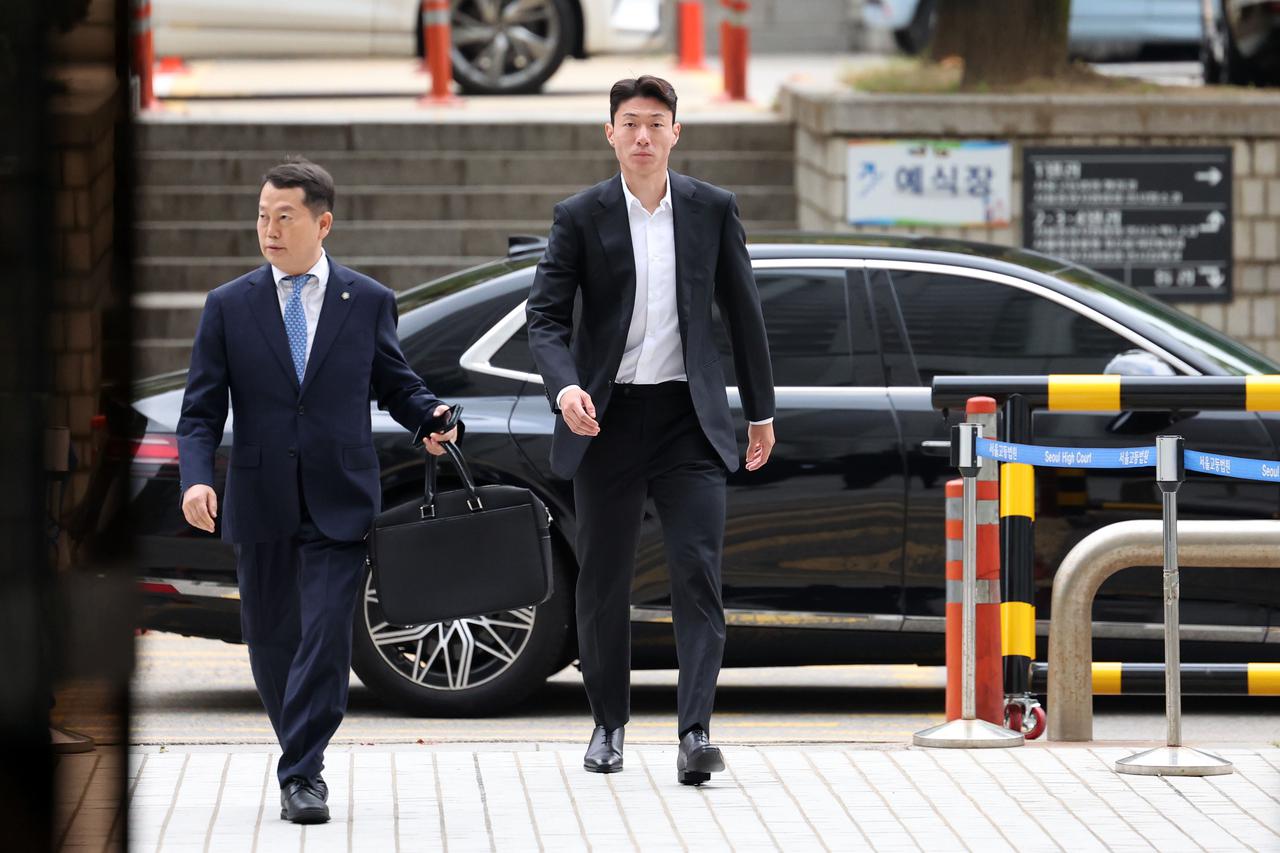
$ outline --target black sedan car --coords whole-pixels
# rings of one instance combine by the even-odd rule
[[[931,409],[930,383],[936,375],[1132,372],[1195,375],[1279,373],[1280,366],[1164,304],[1068,262],[1011,248],[925,238],[790,237],[749,246],[770,339],[777,388],[776,447],[765,469],[731,475],[723,579],[728,626],[726,666],[874,663],[939,664],[944,658],[944,483],[955,474],[931,447],[960,416]],[[488,714],[514,705],[576,657],[573,613],[575,517],[570,484],[551,477],[547,463],[553,420],[526,344],[524,304],[544,242],[514,242],[510,257],[412,289],[400,296],[400,335],[408,361],[440,397],[466,405],[465,450],[480,481],[526,485],[553,511],[557,594],[543,606],[438,624],[398,626],[385,618],[371,577],[356,616],[354,670],[379,697],[411,712],[440,715]],[[175,432],[185,376],[179,372],[140,383],[135,406],[148,423],[131,468],[146,628],[239,641],[238,602],[231,548],[186,524],[179,511]],[[1183,658],[1189,661],[1280,661],[1280,587],[1267,572],[1185,569],[1182,576]],[[1119,519],[1159,517],[1160,500],[1149,472],[1046,470],[1037,471],[1036,598],[1042,660],[1052,574],[1068,549],[1090,532]],[[1280,456],[1280,418],[1265,414],[1188,411],[1173,413],[1036,413],[1033,430],[1041,443],[1086,446],[1150,445],[1156,433],[1177,431],[1195,448],[1260,459]],[[1106,660],[1162,661],[1162,584],[1154,567],[1125,570],[1104,584],[1095,604],[1095,657]],[[634,666],[645,669],[675,666],[669,592],[657,518],[646,514],[633,589]],[[1180,493],[1185,518],[1280,518],[1280,492],[1275,485],[1196,477]],[[375,408],[373,418],[386,506],[409,500],[422,491],[423,460],[397,424]],[[739,404],[731,358],[722,359],[731,405]]]

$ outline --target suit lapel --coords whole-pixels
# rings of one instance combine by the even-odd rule
[[[692,300],[693,272],[699,262],[705,263],[706,259],[702,257],[702,224],[706,207],[696,196],[696,185],[683,175],[670,170],[669,177],[672,192],[673,230],[675,246],[676,301],[683,353],[687,356],[687,348],[690,308]]]
[[[285,372],[291,385],[296,389],[298,382],[289,347],[280,307],[276,284],[268,264],[256,270],[250,280],[251,285],[246,294],[250,312],[258,326],[268,346]]]
[[[620,312],[617,318],[621,340],[625,343],[634,307],[636,284],[636,273],[629,218],[621,185],[622,177],[609,181],[597,197],[598,207],[594,215],[599,238],[619,293]]]
[[[348,316],[355,298],[352,274],[329,258],[330,271],[318,323],[299,394],[303,395],[325,358]]]

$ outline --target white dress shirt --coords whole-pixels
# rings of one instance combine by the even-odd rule
[[[300,294],[300,298],[305,316],[307,332],[305,354],[309,359],[324,299],[330,268],[326,253],[322,252],[320,258],[308,272],[314,279],[305,285]],[[283,279],[289,274],[272,264],[271,269],[275,280],[281,313],[283,318],[287,303],[293,293],[293,283]]]
[[[635,270],[635,295],[632,315],[621,361],[615,378],[618,383],[651,384],[673,381],[686,381],[676,301],[675,245],[670,180],[666,182],[665,194],[651,215],[639,199],[632,194],[624,179],[620,178],[629,220]]]
[[[620,384],[655,384],[673,381],[687,381],[676,301],[676,255],[670,177],[666,182],[665,193],[652,215],[629,188],[624,178],[619,175],[629,221],[635,271],[635,299],[624,350],[615,379]],[[569,385],[559,391],[556,397],[557,408],[565,392],[581,386]],[[751,423],[755,425],[771,423],[771,419]]]

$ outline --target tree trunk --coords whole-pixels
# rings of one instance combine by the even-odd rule
[[[932,47],[933,59],[941,59],[947,56],[959,56],[964,62],[963,88],[968,89],[1015,84],[1032,78],[1051,78],[1066,70],[1070,0],[938,0],[937,28]]]

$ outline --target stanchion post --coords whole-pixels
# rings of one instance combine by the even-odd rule
[[[964,482],[962,511],[963,545],[962,650],[962,717],[914,734],[913,743],[918,746],[945,748],[982,748],[1018,746],[1024,743],[1023,735],[976,718],[976,642],[977,506],[977,478],[982,464],[977,452],[977,442],[982,433],[981,425],[964,422],[952,428],[952,464],[959,469]]]
[[[154,56],[153,35],[151,23],[151,0],[130,0],[131,19],[132,62],[137,81],[137,97],[135,108],[143,110],[154,109],[158,104],[154,91]]]
[[[431,90],[418,100],[421,105],[446,105],[455,103],[461,100],[452,94],[452,82],[451,5],[450,0],[423,0],[421,7],[424,53],[424,66],[429,71],[431,79]]]
[[[1179,617],[1179,576],[1177,546],[1177,491],[1185,479],[1184,439],[1180,436],[1158,436],[1156,450],[1157,483],[1162,493],[1163,525],[1163,591],[1164,595],[1167,740],[1166,745],[1118,760],[1115,765],[1116,772],[1137,775],[1176,776],[1201,776],[1230,774],[1233,770],[1231,763],[1217,756],[1184,746],[1181,742],[1180,628]]]
[[[678,25],[678,68],[682,70],[705,70],[704,3],[700,0],[680,0],[677,4]]]
[[[725,96],[728,100],[739,101],[747,100],[746,88],[749,45],[749,33],[746,17],[750,7],[749,0],[721,0],[724,17],[721,24],[721,55]]]

